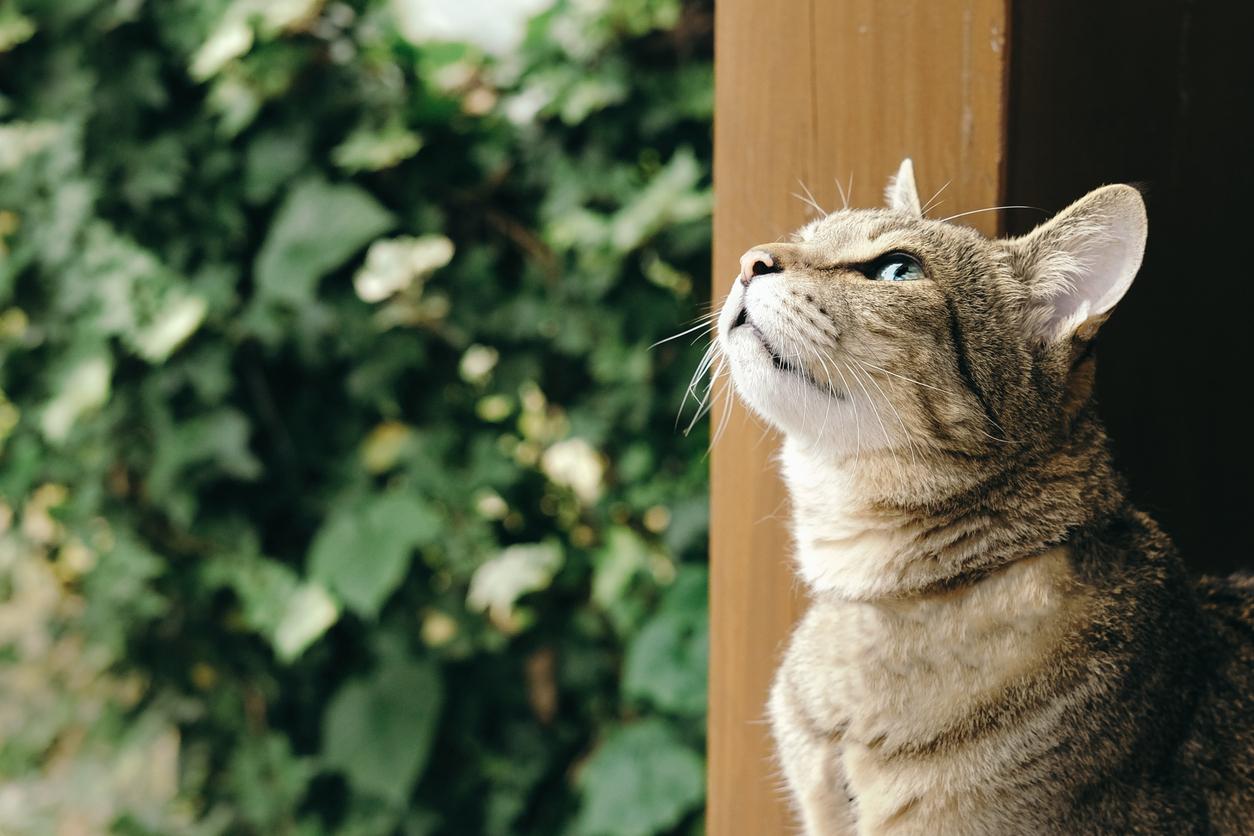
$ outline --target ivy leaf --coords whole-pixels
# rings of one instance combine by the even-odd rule
[[[86,358],[62,372],[56,394],[43,410],[40,426],[45,436],[54,443],[60,443],[66,440],[75,424],[81,417],[99,408],[108,401],[111,389],[112,361],[108,354],[100,353]]]
[[[584,836],[646,836],[670,830],[689,812],[699,807],[704,797],[704,768],[700,755],[679,741],[664,722],[655,719],[640,722],[619,731],[607,740],[585,764],[579,780],[584,800],[574,831]]]
[[[442,703],[443,690],[438,668],[427,660],[389,656],[371,678],[349,682],[330,701],[323,719],[323,762],[329,768],[343,773],[354,790],[399,805],[404,803],[427,761]]]
[[[204,580],[212,589],[222,585],[233,590],[240,603],[240,616],[243,624],[265,637],[270,643],[280,661],[286,664],[294,661],[339,619],[338,603],[318,583],[303,581],[290,567],[256,553],[254,543],[229,556],[225,555],[207,564]]]
[[[641,192],[635,196],[615,214],[612,224],[612,236],[615,247],[624,251],[633,250],[667,226],[705,217],[711,212],[712,192],[697,189],[704,171],[690,149],[679,149]]]
[[[365,191],[351,184],[332,184],[320,179],[308,179],[299,183],[289,192],[276,214],[274,221],[254,263],[255,276],[259,298],[298,306],[312,297],[318,279],[343,263],[366,244],[394,225],[394,217]]]
[[[623,689],[627,696],[647,702],[663,710],[687,716],[700,716],[705,712],[707,699],[707,673],[709,642],[706,569],[697,567],[684,567],[674,587],[669,590],[659,612],[645,624],[629,645],[624,666]]]
[[[592,601],[605,611],[616,629],[622,634],[628,634],[637,624],[642,614],[640,601],[627,593],[638,578],[646,573],[649,562],[649,546],[638,534],[624,526],[615,526],[608,531],[605,546],[595,555],[592,588]]]
[[[663,536],[664,544],[670,553],[677,556],[683,556],[691,549],[704,548],[709,526],[709,500],[707,494],[702,494],[669,504],[672,519]]]
[[[414,548],[432,541],[441,529],[441,519],[421,498],[410,492],[397,491],[374,497],[360,504],[347,506],[334,511],[314,538],[309,557],[309,572],[349,608],[364,618],[373,618],[405,576]]]
[[[36,27],[31,19],[20,14],[14,9],[7,7],[0,11],[0,53],[3,53],[24,42],[31,38],[36,33]]]
[[[305,583],[297,587],[285,601],[278,620],[271,635],[271,640],[279,659],[284,662],[294,661],[335,623],[339,616],[339,606],[322,587],[315,583]]]
[[[244,177],[243,181],[245,197],[252,203],[262,203],[268,201],[280,191],[281,187],[298,176],[309,163],[308,138],[305,131],[280,131],[272,130],[259,133],[248,145],[244,157]]]
[[[241,481],[253,481],[263,473],[262,464],[250,450],[251,425],[246,414],[232,408],[225,407],[203,415],[198,415],[174,424],[169,415],[152,416],[156,439],[151,469],[148,478],[148,487],[158,504],[175,519],[184,525],[194,518],[198,507],[196,488],[204,481],[224,477]]]
[[[283,824],[294,816],[314,771],[309,759],[293,754],[288,738],[272,731],[259,737],[252,735],[243,737],[239,748],[233,753],[226,776],[242,818],[260,832],[272,832],[284,830]]]
[[[348,172],[384,170],[391,167],[417,153],[422,146],[422,138],[417,134],[408,130],[401,124],[393,122],[381,128],[362,127],[354,131],[338,146],[332,151],[332,160],[340,168]]]

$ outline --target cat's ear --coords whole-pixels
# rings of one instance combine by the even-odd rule
[[[1096,189],[1023,237],[1008,242],[1016,269],[1029,287],[1028,329],[1034,337],[1050,342],[1076,334],[1089,339],[1129,288],[1142,262],[1147,237],[1147,215],[1140,191],[1128,185],[1111,185]]]
[[[904,158],[896,174],[890,178],[885,191],[885,198],[888,208],[894,211],[903,212],[916,217],[922,217],[922,211],[915,180],[913,165],[910,158]]]

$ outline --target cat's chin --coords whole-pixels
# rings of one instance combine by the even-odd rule
[[[729,362],[733,382],[738,396],[753,412],[787,436],[835,454],[851,453],[861,444],[875,441],[866,428],[859,428],[858,406],[845,395],[818,383],[807,373],[780,363],[763,341],[744,326],[724,336],[723,348]]]
[[[777,316],[770,305],[753,305],[743,285],[737,282],[732,287],[720,317],[718,338],[739,398],[757,415],[789,437],[802,442],[819,454],[846,455],[883,446],[887,442],[881,423],[863,400],[843,387],[846,379],[821,381],[812,370],[796,361],[796,356],[802,352],[795,348]]]

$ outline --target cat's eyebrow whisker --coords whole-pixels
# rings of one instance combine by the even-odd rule
[[[790,195],[803,203],[815,209],[822,217],[826,218],[827,214],[814,202],[795,192]],[[778,239],[776,243],[780,242]]]
[[[1048,215],[1048,212],[1040,207],[1025,205],[1004,205],[1002,206],[995,206],[958,213],[944,218],[939,219],[939,222],[947,222],[954,219],[985,212],[1005,210],[1006,209],[1024,209],[1038,211]]]
[[[937,191],[923,206],[920,213],[926,217],[927,212],[939,204],[937,200],[940,196],[950,184],[953,180],[949,180],[943,185]]]
[[[799,177],[797,182],[806,195],[802,196],[793,192],[792,196],[814,208],[824,218],[829,217],[830,213],[822,208],[814,197],[811,191]]]
[[[844,186],[841,182],[839,178],[833,178],[837,189],[838,189],[843,204],[842,209],[849,209],[849,198]]]
[[[817,200],[815,200],[813,193],[800,177],[797,181],[807,196],[817,207]],[[820,208],[820,211],[823,211],[825,215],[830,213]]]

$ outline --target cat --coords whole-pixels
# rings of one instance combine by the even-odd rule
[[[1098,188],[1023,237],[991,240],[968,228],[924,217],[908,158],[889,182],[886,209],[837,211],[805,225],[789,241],[750,248],[719,316],[716,339],[739,398],[783,434],[780,462],[791,499],[797,565],[812,602],[793,634],[769,696],[768,712],[783,775],[806,834],[1254,834],[1254,578],[1190,580],[1168,536],[1129,503],[1093,403],[1095,335],[1141,267],[1148,220],[1140,192],[1123,184]]]

